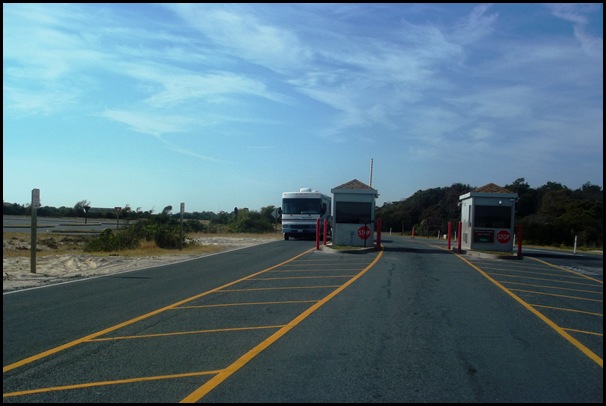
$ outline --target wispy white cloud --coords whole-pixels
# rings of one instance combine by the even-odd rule
[[[474,7],[471,12],[454,25],[452,35],[453,40],[462,45],[466,45],[477,41],[486,37],[495,31],[495,27],[494,26],[498,18],[498,13],[489,14],[488,13],[492,6],[488,4],[483,4]]]
[[[242,76],[224,72],[220,73],[200,74],[175,74],[168,76],[158,73],[155,78],[159,80],[158,84],[162,87],[162,90],[147,98],[146,102],[155,107],[164,106],[172,106],[188,102],[194,99],[207,98],[216,102],[233,95],[249,95],[263,98],[277,102],[284,102],[286,98],[278,94],[268,91],[264,83]]]
[[[106,118],[129,126],[135,131],[159,138],[161,135],[166,134],[182,132],[186,130],[191,121],[188,117],[180,116],[145,113],[139,113],[123,110],[105,110],[100,115]]]
[[[266,22],[247,6],[225,3],[227,4],[178,4],[169,7],[191,27],[196,29],[215,44],[221,47],[235,57],[243,59],[263,66],[267,68],[279,70],[302,63],[310,56],[311,52],[306,46],[301,43],[294,32]]]
[[[31,115],[37,115],[46,116],[60,111],[64,111],[69,106],[76,106],[77,98],[75,94],[68,89],[52,89],[48,91],[41,91],[37,88],[28,89],[23,87],[3,85],[3,106],[13,117],[21,117]]]
[[[602,61],[603,55],[603,39],[594,35],[589,34],[586,28],[589,22],[589,14],[595,15],[597,13],[602,13],[601,5],[597,4],[585,3],[578,4],[573,2],[572,4],[549,4],[546,6],[550,9],[554,16],[573,23],[573,30],[575,38],[579,41],[584,51],[590,56],[598,58]]]

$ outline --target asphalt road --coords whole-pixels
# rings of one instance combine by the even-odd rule
[[[345,402],[349,403],[384,402],[481,402],[548,402],[603,403],[603,256],[580,256],[528,251],[521,260],[503,260],[459,255],[446,249],[442,241],[383,236],[384,250],[353,254],[316,251],[314,241],[279,241],[162,267],[3,295],[3,402],[169,403],[186,402],[216,403],[231,402]]]

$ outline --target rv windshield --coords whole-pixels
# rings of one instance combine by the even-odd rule
[[[316,198],[312,199],[300,198],[284,198],[283,201],[283,205],[282,210],[283,214],[321,214],[321,200]]]

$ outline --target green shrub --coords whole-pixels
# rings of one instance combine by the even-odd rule
[[[101,251],[105,252],[114,251],[137,248],[140,243],[140,238],[135,227],[132,226],[126,229],[114,233],[111,229],[106,229],[96,238],[87,243],[84,249],[85,252],[97,252]]]
[[[174,249],[179,248],[180,235],[180,231],[179,227],[164,225],[158,228],[156,232],[154,240],[157,246],[161,248],[170,249]]]

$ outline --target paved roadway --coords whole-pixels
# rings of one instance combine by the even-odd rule
[[[356,254],[316,251],[314,241],[279,241],[172,265],[3,295],[3,402],[124,402],[212,402],[319,402],[399,402],[572,402],[603,403],[603,256],[528,253],[522,260],[502,260],[460,255],[447,250],[442,240],[383,236],[384,250]]]

